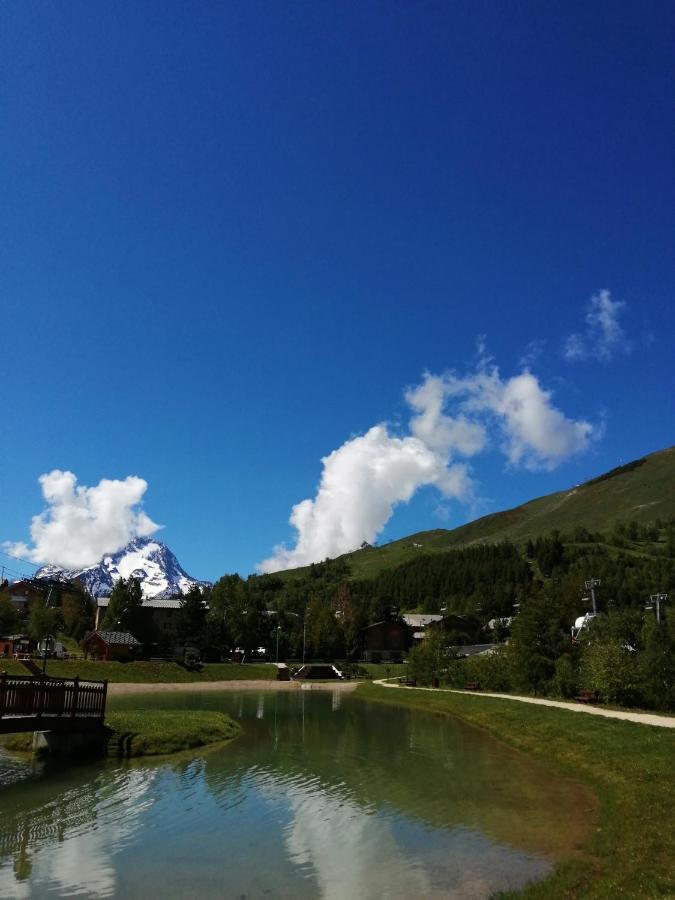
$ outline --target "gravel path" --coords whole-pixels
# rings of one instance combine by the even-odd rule
[[[133,694],[193,692],[266,690],[271,691],[308,690],[353,691],[358,686],[358,682],[312,682],[261,680],[228,680],[226,681],[171,683],[118,683],[114,682],[108,684],[108,696],[119,696]]]
[[[576,712],[667,728],[675,728],[675,717],[654,714],[607,709],[586,704],[552,700],[499,693],[492,693],[406,686],[392,683],[386,680],[382,679],[373,682],[383,687],[407,690],[419,690],[432,692],[468,694],[472,696],[503,699],[544,706],[554,707]]]

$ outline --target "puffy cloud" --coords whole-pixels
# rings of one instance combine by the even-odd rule
[[[292,550],[277,545],[273,556],[259,564],[260,571],[267,572],[304,565],[352,550],[364,541],[373,542],[393,513],[395,504],[408,501],[420,486],[434,484],[447,497],[463,497],[471,488],[464,466],[448,466],[434,451],[416,436],[392,437],[385,425],[376,425],[365,434],[349,440],[322,460],[323,471],[316,498],[304,500],[293,507],[289,521],[298,533],[297,542]]]
[[[629,353],[631,349],[631,345],[619,321],[619,316],[627,305],[621,301],[612,301],[610,290],[602,290],[597,294],[591,297],[585,318],[586,326],[584,333],[573,333],[566,338],[563,348],[563,355],[569,361],[573,361],[596,357],[607,361],[617,352]]]
[[[422,383],[406,392],[405,397],[414,414],[410,422],[410,427],[413,434],[438,453],[447,455],[453,450],[465,456],[471,456],[483,449],[487,440],[486,430],[482,423],[468,420],[463,414],[453,417],[443,412],[446,396],[446,385],[442,377],[426,373]]]
[[[76,476],[71,472],[56,469],[38,478],[48,508],[32,519],[31,529],[32,547],[22,543],[4,543],[6,552],[40,564],[51,563],[70,569],[79,569],[98,563],[105,554],[115,552],[137,537],[149,536],[161,527],[153,522],[139,506],[147,488],[147,481],[135,476],[129,476],[123,480],[103,479],[94,487],[78,486]]]
[[[522,462],[528,468],[538,468],[553,469],[563,460],[586,449],[595,429],[588,421],[569,419],[551,403],[551,394],[542,389],[537,379],[528,371],[501,384],[496,392],[490,394],[491,408],[502,420],[501,426],[505,436],[505,451],[510,463],[516,465]]]
[[[457,462],[457,456],[471,458],[489,446],[491,429],[510,465],[534,469],[552,469],[565,459],[586,449],[599,430],[586,420],[571,420],[552,404],[552,396],[529,371],[505,380],[483,352],[476,370],[464,376],[425,374],[421,383],[408,389],[404,395],[411,412],[408,435],[393,436],[384,424],[375,425],[366,433],[350,440],[324,458],[322,475],[315,499],[306,499],[294,506],[289,520],[297,534],[295,546],[290,549],[281,544],[257,567],[264,573],[304,565],[353,550],[365,541],[372,543],[385,527],[398,503],[408,502],[420,487],[432,485],[446,498],[471,503],[475,498],[475,488],[468,462]]]
[[[552,394],[541,387],[538,378],[528,371],[506,380],[502,379],[496,367],[488,371],[481,371],[463,378],[449,377],[446,384],[447,395],[454,397],[466,414],[489,417],[502,435],[502,450],[511,465],[522,465],[529,469],[553,469],[565,459],[586,449],[591,439],[599,434],[597,427],[586,421],[570,419],[552,404]]]

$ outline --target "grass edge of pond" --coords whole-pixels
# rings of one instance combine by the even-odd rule
[[[106,717],[106,726],[108,730],[107,755],[123,758],[134,758],[167,755],[228,742],[240,736],[242,728],[230,716],[222,712],[206,710],[159,710],[127,711],[109,711]],[[33,753],[33,732],[5,735],[0,741],[0,746],[9,753],[23,755]]]
[[[455,716],[483,729],[517,749],[526,752],[560,774],[588,784],[597,794],[601,806],[597,830],[589,845],[581,848],[577,857],[559,862],[551,876],[520,891],[503,893],[500,897],[542,898],[561,897],[672,896],[675,892],[675,835],[664,826],[671,819],[675,804],[675,757],[673,735],[668,729],[577,714],[564,710],[526,705],[512,701],[443,692],[436,693],[396,690],[368,684],[359,686],[356,696],[364,699]]]
[[[228,742],[239,736],[242,728],[230,716],[222,712],[206,710],[159,710],[125,711],[110,711],[106,717],[106,724],[112,731],[108,744],[108,754],[128,758],[166,755],[207,746],[211,744]]]

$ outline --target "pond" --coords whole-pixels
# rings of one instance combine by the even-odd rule
[[[225,710],[241,722],[245,733],[232,744],[156,761],[99,761],[80,766],[29,764],[0,757],[0,897],[32,897],[221,898],[291,897],[296,898],[479,898],[544,877],[560,856],[570,856],[584,842],[595,819],[594,795],[577,783],[562,779],[478,730],[448,717],[368,702],[338,691],[139,695],[115,700],[115,708],[204,708]]]

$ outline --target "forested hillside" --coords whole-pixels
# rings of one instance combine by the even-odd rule
[[[664,522],[675,517],[675,448],[670,448],[630,462],[600,475],[581,485],[535,499],[516,508],[488,515],[452,530],[436,529],[417,533],[381,546],[363,548],[341,557],[354,579],[369,578],[424,554],[439,553],[455,548],[486,543],[498,543],[505,540],[520,544],[530,539],[545,536],[556,530],[571,535],[578,530],[611,534],[616,526],[633,522],[639,525],[652,524],[657,520]],[[293,579],[309,570],[307,568],[278,573],[282,579]]]

